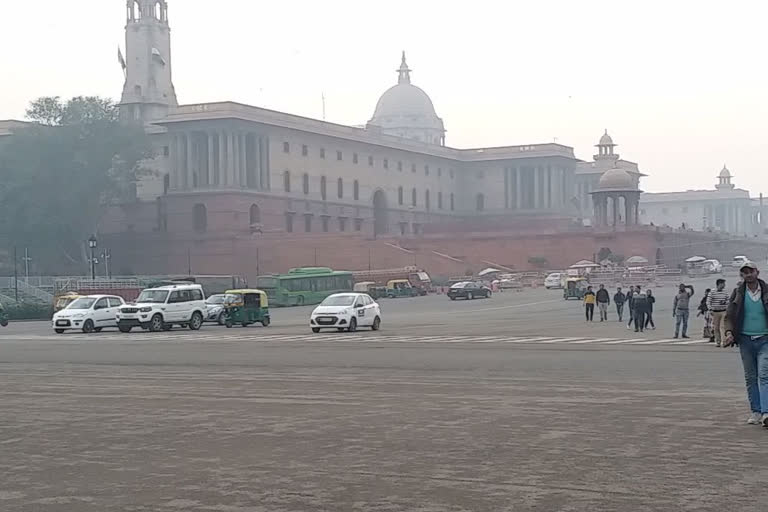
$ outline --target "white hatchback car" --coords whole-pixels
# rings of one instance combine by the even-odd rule
[[[563,287],[562,280],[563,275],[560,273],[551,273],[545,278],[544,285],[546,289],[559,289]]]
[[[85,333],[99,332],[106,327],[114,328],[118,327],[116,316],[118,309],[125,304],[121,297],[108,295],[90,295],[78,298],[62,310],[54,314],[52,321],[54,331],[60,335],[69,330],[81,330]]]
[[[354,332],[360,327],[369,327],[373,330],[379,330],[381,326],[381,311],[379,306],[369,295],[362,293],[339,293],[327,297],[312,313],[310,319],[310,327],[314,333],[319,333],[321,329],[335,329],[342,331]]]
[[[170,330],[174,324],[194,330],[199,330],[204,322],[206,307],[202,286],[195,284],[188,285],[173,285],[143,290],[134,304],[125,305],[118,310],[117,317],[119,330],[126,333],[137,327],[154,332]]]

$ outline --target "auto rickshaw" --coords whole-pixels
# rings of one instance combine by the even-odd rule
[[[589,284],[586,279],[579,277],[572,277],[567,279],[564,289],[564,299],[568,300],[572,298],[582,300]]]
[[[265,327],[270,326],[270,316],[268,304],[268,298],[266,292],[256,289],[244,289],[240,290],[230,290],[226,292],[226,299],[224,305],[224,324],[227,328],[231,328],[235,324],[239,324],[245,327],[255,323],[260,323]]]
[[[387,284],[387,295],[389,298],[408,297],[414,297],[420,294],[418,290],[412,286],[408,280],[402,279],[400,280],[390,280]]]
[[[74,301],[81,297],[77,292],[68,292],[57,296],[54,300],[54,313],[62,310],[69,306]]]
[[[354,292],[364,293],[368,294],[372,298],[376,300],[387,296],[387,287],[377,285],[375,282],[369,281],[361,282],[354,285]]]
[[[8,315],[4,308],[4,307],[1,302],[0,305],[0,326],[5,327],[8,325],[9,321]]]

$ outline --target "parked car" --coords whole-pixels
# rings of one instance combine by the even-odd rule
[[[310,328],[315,333],[319,333],[323,329],[336,329],[340,331],[346,330],[350,332],[356,331],[358,327],[369,327],[373,330],[379,330],[381,326],[381,311],[379,306],[369,295],[361,293],[338,293],[330,296],[314,309],[310,317]]]
[[[702,262],[702,266],[704,270],[711,274],[717,274],[722,272],[723,266],[719,260],[715,259],[709,259]]]
[[[449,289],[447,294],[450,299],[455,300],[458,298],[463,298],[468,300],[472,300],[478,298],[491,298],[492,294],[492,290],[482,283],[477,282],[463,281],[465,282],[454,283]]]
[[[559,289],[563,288],[563,273],[551,273],[545,278],[544,285],[546,289]]]
[[[739,269],[746,263],[750,261],[746,256],[740,255],[738,256],[734,256],[734,257],[731,263],[732,268]]]
[[[192,330],[199,330],[204,322],[206,307],[202,286],[197,284],[173,285],[147,289],[142,291],[135,303],[121,307],[117,313],[118,327],[121,332],[127,333],[136,327],[154,332],[170,330],[173,325],[188,327]]]
[[[124,300],[119,296],[95,295],[78,297],[65,308],[55,313],[52,320],[53,328],[58,335],[70,330],[81,330],[85,333],[99,332],[108,327],[118,327],[117,318],[118,309],[124,305]]]
[[[220,325],[224,325],[225,321],[225,303],[227,299],[227,294],[215,294],[210,296],[206,300],[206,310],[204,320],[206,322],[218,323]]]

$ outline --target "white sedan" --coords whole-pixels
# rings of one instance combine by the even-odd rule
[[[108,295],[91,295],[78,298],[64,309],[55,313],[52,320],[53,328],[56,333],[61,334],[68,330],[81,330],[85,333],[99,332],[103,329],[109,327],[117,327],[116,315],[119,307],[124,306],[124,301],[121,297]]]
[[[379,306],[369,295],[362,293],[339,293],[328,297],[311,313],[310,326],[314,333],[319,333],[321,329],[335,329],[342,331],[354,332],[360,327],[369,327],[373,330],[379,330],[381,326],[381,311]]]

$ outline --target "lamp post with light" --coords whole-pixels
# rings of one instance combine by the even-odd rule
[[[95,269],[96,262],[95,251],[97,247],[97,239],[95,235],[91,235],[91,236],[88,240],[88,245],[90,249],[90,254],[91,276],[92,280],[95,280],[96,276],[96,267]]]

